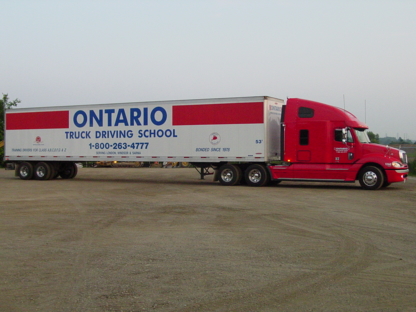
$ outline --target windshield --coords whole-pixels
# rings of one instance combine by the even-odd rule
[[[367,134],[366,129],[354,129],[357,137],[360,142],[363,143],[370,143],[370,140]]]

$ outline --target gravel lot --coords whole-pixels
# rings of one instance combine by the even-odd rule
[[[277,186],[254,188],[245,186],[225,187],[213,182],[211,176],[201,181],[195,169],[103,168],[82,168],[74,180],[24,181],[16,178],[13,171],[0,170],[0,272],[1,278],[0,311],[279,311],[416,311],[416,179],[412,178],[405,184],[393,184],[388,188],[377,191],[365,191],[353,184],[282,183]]]

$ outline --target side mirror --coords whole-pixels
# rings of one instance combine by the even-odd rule
[[[343,128],[342,131],[342,141],[345,145],[347,143],[348,129],[349,128]]]

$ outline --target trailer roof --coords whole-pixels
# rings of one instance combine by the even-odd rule
[[[88,104],[57,106],[32,107],[20,108],[14,108],[6,111],[6,113],[11,113],[19,111],[34,111],[43,110],[58,109],[56,110],[68,109],[76,107],[83,108],[81,107],[100,106],[123,105],[133,106],[131,105],[150,105],[173,104],[178,104],[182,105],[191,104],[201,104],[234,103],[257,102],[261,102],[266,100],[279,101],[284,101],[284,100],[268,96],[250,96],[246,97],[238,97],[218,98],[196,99],[177,100],[157,101],[131,102],[112,103],[92,104]]]

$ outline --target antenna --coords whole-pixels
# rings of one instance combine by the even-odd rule
[[[366,99],[365,102],[365,124],[367,124],[366,119]]]

